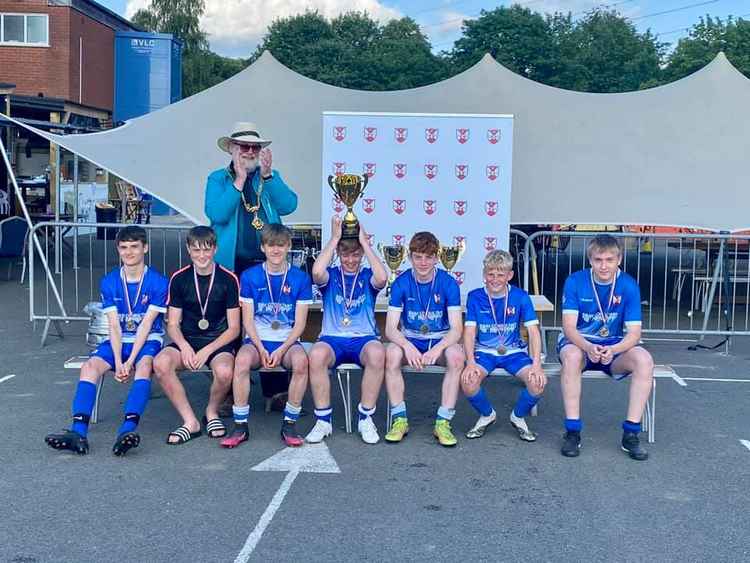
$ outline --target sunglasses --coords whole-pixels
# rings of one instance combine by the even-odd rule
[[[247,152],[256,152],[261,150],[261,146],[257,144],[245,144],[234,142],[234,145],[238,147],[240,151],[244,153]]]

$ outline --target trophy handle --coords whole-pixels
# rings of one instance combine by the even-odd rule
[[[328,182],[329,187],[336,193],[334,181],[335,177],[334,175],[329,175],[327,180]]]
[[[363,174],[363,184],[361,192],[365,192],[364,191],[368,184],[370,175],[368,174]]]

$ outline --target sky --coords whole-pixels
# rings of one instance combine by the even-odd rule
[[[267,27],[274,19],[303,12],[307,9],[316,9],[328,18],[350,10],[365,11],[379,21],[408,16],[416,20],[430,39],[435,51],[448,50],[460,35],[463,20],[477,17],[483,9],[490,10],[510,2],[482,0],[206,0],[206,11],[201,22],[204,30],[208,32],[212,50],[224,56],[247,57],[255,50]],[[576,17],[582,17],[586,11],[598,6],[614,8],[627,17],[642,31],[649,29],[663,42],[676,43],[699,18],[706,15],[723,18],[729,15],[750,17],[750,0],[603,0],[519,0],[517,3],[539,12],[569,11]],[[147,6],[151,0],[96,0],[101,4],[126,17],[131,17],[137,9]]]

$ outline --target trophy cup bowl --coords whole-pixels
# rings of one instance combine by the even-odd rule
[[[361,176],[354,174],[342,174],[337,176],[331,175],[328,176],[328,184],[347,209],[342,221],[342,239],[358,238],[359,234],[359,222],[356,216],[353,212],[353,207],[356,202],[362,195],[368,183],[369,179],[368,175]]]
[[[465,243],[462,241],[453,246],[441,245],[438,251],[438,256],[441,263],[449,273],[456,265],[465,251]]]
[[[386,265],[391,272],[386,289],[386,295],[390,295],[390,289],[393,282],[396,278],[396,272],[404,260],[405,254],[405,247],[401,245],[384,245],[380,242],[378,245],[378,249],[383,258]]]

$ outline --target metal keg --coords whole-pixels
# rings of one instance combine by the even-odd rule
[[[90,316],[86,337],[87,344],[91,349],[95,349],[98,345],[109,338],[109,329],[107,316],[102,309],[102,304],[99,302],[90,302],[84,307],[83,311]]]

